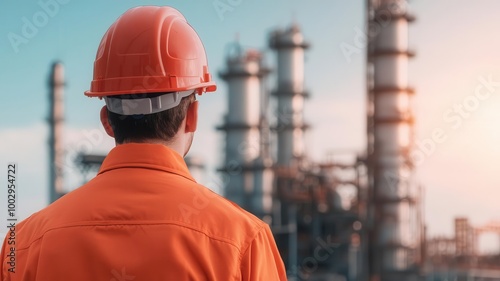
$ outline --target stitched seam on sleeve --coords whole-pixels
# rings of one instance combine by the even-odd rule
[[[245,247],[241,249],[241,253],[239,259],[238,266],[238,270],[240,273],[241,276],[241,266],[243,257],[245,256],[248,251],[250,247],[255,241],[256,237],[260,234],[262,230],[264,230],[265,225],[263,222],[259,227],[255,234],[249,242]]]

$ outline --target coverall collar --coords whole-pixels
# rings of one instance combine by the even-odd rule
[[[108,154],[102,164],[98,174],[99,175],[111,170],[123,168],[139,168],[154,169],[177,174],[190,180],[196,182],[191,175],[183,158],[176,152],[167,146],[159,144],[139,143],[129,143],[116,146]]]

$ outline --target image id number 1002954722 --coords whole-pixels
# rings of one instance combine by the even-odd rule
[[[16,213],[16,182],[17,164],[8,163],[7,168],[7,213],[8,211],[7,226],[8,230],[7,235],[7,242],[5,246],[6,260],[7,265],[8,263],[8,271],[15,272],[16,260],[16,224],[17,220]]]

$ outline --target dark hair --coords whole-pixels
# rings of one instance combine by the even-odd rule
[[[182,98],[179,105],[173,108],[161,112],[144,115],[122,115],[111,112],[108,109],[108,119],[114,133],[116,142],[120,144],[127,142],[142,142],[148,139],[158,139],[169,142],[174,137],[186,115],[189,106],[195,99],[194,93],[192,95]]]

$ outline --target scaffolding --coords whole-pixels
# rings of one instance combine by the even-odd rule
[[[500,222],[491,222],[481,226],[475,227],[470,223],[468,218],[463,217],[455,218],[455,232],[453,237],[449,237],[439,236],[428,239],[427,244],[426,270],[427,280],[438,281],[450,280],[467,281],[500,281],[500,249],[493,253],[480,253],[478,247],[478,241],[481,235],[485,233],[494,233],[500,236]]]

